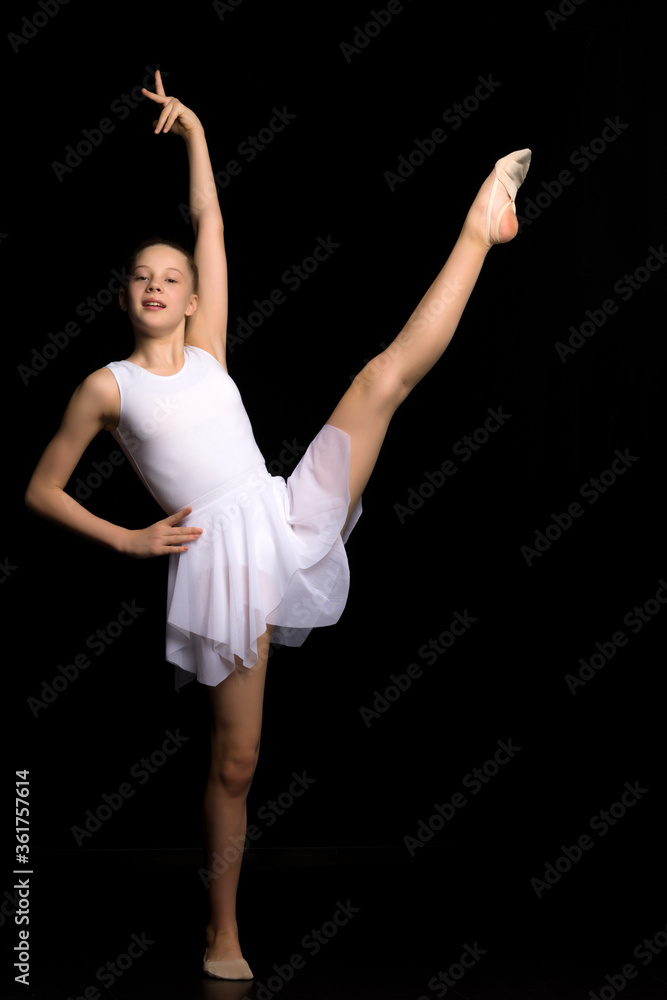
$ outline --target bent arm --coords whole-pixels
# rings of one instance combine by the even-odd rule
[[[99,432],[113,424],[115,380],[111,372],[101,369],[91,375],[78,387],[69,403],[58,431],[46,448],[37,465],[26,490],[25,502],[31,512],[73,533],[119,552],[127,552],[129,530],[98,517],[86,509],[64,490],[85,450]]]

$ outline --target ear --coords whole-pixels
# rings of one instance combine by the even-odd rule
[[[198,296],[195,294],[193,294],[190,300],[190,302],[185,312],[185,317],[193,315],[196,310],[198,303]]]

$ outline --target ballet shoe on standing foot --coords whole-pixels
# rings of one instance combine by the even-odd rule
[[[473,204],[470,214],[476,233],[483,232],[482,238],[487,246],[508,242],[516,236],[519,228],[516,216],[515,198],[519,188],[525,179],[531,162],[531,149],[524,149],[513,152],[498,160],[491,175],[486,180]],[[513,212],[508,213],[510,206]]]
[[[212,977],[227,980],[252,980],[254,977],[246,960],[242,958],[227,960],[223,960],[211,961],[207,960],[208,948],[204,954],[203,971],[208,975]]]

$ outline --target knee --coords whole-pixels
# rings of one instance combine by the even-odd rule
[[[355,379],[353,384],[361,391],[368,395],[371,400],[381,409],[396,410],[409,393],[409,388],[398,367],[391,345],[386,350],[369,361]]]
[[[252,782],[258,759],[258,748],[251,747],[243,748],[238,747],[233,749],[214,747],[211,760],[210,778],[230,795],[235,797],[246,795]]]

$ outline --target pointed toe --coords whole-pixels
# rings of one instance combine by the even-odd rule
[[[519,188],[524,182],[530,166],[532,151],[527,148],[509,154],[497,161],[495,165],[495,176],[487,211],[486,224],[486,238],[489,243],[500,243],[500,222],[507,209],[511,206],[516,215],[515,199]],[[501,184],[510,199],[496,212],[495,200],[496,191]]]
[[[203,972],[214,978],[229,980],[250,980],[254,978],[253,974],[246,960],[244,959],[223,960],[211,961],[206,958],[207,951],[204,956],[203,967]]]

